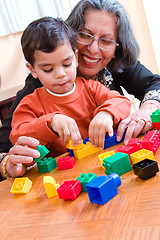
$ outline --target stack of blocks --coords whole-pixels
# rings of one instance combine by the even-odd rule
[[[74,180],[65,181],[60,185],[56,183],[55,179],[50,176],[44,176],[43,181],[48,198],[59,196],[60,199],[67,200],[74,200],[79,195],[81,191],[87,192],[91,203],[104,204],[118,194],[117,188],[121,185],[121,180],[119,176],[133,169],[132,168],[131,164],[133,164],[134,174],[145,180],[155,175],[159,171],[157,163],[154,159],[153,153],[156,152],[160,144],[160,134],[158,130],[148,131],[141,143],[137,138],[129,140],[129,141],[127,146],[122,146],[116,149],[116,153],[113,151],[108,152],[98,155],[101,162],[102,167],[105,168],[105,174],[108,176],[98,176],[90,172],[89,174],[82,173]],[[45,146],[38,145],[37,149],[40,153],[40,157],[33,160],[37,163],[39,172],[50,172],[58,166],[59,170],[73,168],[75,161],[74,157],[59,158],[57,162],[52,157],[48,158],[43,157],[50,152],[48,150]],[[67,147],[74,156],[79,159],[80,159],[102,150],[92,146],[88,138],[80,144],[73,146],[71,140],[68,142]],[[16,178],[11,189],[11,193],[27,193],[30,189],[33,183],[28,178]],[[116,136],[114,133],[113,139],[106,135],[104,147],[109,147],[118,143],[116,140]]]
[[[142,141],[142,148],[147,149],[151,151],[153,151],[154,155],[158,149],[158,148],[160,144],[160,132],[157,130],[153,130],[148,132],[147,133],[144,137]]]
[[[154,129],[160,130],[160,110],[158,109],[155,111],[151,113],[153,114],[150,115],[152,123]]]
[[[73,156],[77,159],[81,159],[85,157],[89,156],[93,154],[101,151],[101,149],[97,147],[93,147],[90,141],[89,142],[89,138],[85,138],[87,139],[83,140],[84,141],[76,146],[73,146],[72,143],[71,138],[69,141],[66,146],[69,153],[72,158]],[[104,149],[108,148],[121,142],[124,140],[124,135],[123,138],[118,142],[116,139],[116,133],[114,130],[114,133],[112,137],[111,137],[107,134],[106,134],[104,142]]]

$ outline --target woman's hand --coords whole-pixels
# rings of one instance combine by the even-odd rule
[[[109,112],[103,111],[101,111],[96,114],[96,115],[92,120],[90,123],[89,128],[89,140],[91,141],[92,145],[98,147],[102,149],[104,148],[104,141],[106,133],[111,137],[113,136],[113,117]]]
[[[135,112],[130,115],[125,119],[121,121],[118,127],[116,137],[117,135],[117,141],[120,141],[122,138],[125,131],[126,131],[124,142],[124,143],[126,146],[129,140],[129,139],[137,137],[139,134],[143,134],[148,131],[152,129],[152,124],[150,116],[158,107],[160,105],[159,102],[158,102],[154,100],[148,100],[142,104],[138,111]]]
[[[9,156],[9,158],[6,164],[6,171],[8,176],[15,177],[22,176],[24,175],[26,171],[28,166],[32,166],[35,162],[34,163],[33,158],[37,158],[41,155],[40,154],[35,148],[39,145],[39,141],[36,139],[29,137],[22,136],[20,137],[19,137],[16,143],[10,150],[8,154]],[[2,160],[0,170],[3,177],[2,166],[3,162]]]

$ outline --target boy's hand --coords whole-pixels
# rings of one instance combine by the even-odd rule
[[[92,145],[100,148],[103,149],[104,145],[104,141],[106,133],[111,137],[113,136],[113,117],[109,112],[103,111],[99,111],[95,117],[94,117],[90,123],[89,128],[89,140],[91,141]]]
[[[70,136],[72,140],[72,144],[76,146],[79,142],[80,144],[82,140],[81,135],[79,131],[78,127],[74,119],[71,118],[67,116],[60,114],[55,114],[52,120],[51,125],[51,129],[53,129],[53,131],[57,132],[61,139],[64,143],[65,144],[67,144],[69,140]]]

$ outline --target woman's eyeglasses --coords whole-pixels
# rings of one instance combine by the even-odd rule
[[[93,35],[83,32],[78,32],[77,35],[77,42],[78,42],[85,45],[90,45],[94,42],[92,41],[98,41],[98,45],[100,49],[104,50],[108,50],[108,51],[113,49],[115,46],[119,46],[119,45],[116,41],[108,39],[104,37],[100,37],[99,39],[95,39]]]

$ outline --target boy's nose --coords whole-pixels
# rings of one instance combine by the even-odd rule
[[[56,72],[55,76],[57,77],[55,78],[62,78],[66,76],[66,74],[64,70],[62,69],[58,69]]]

